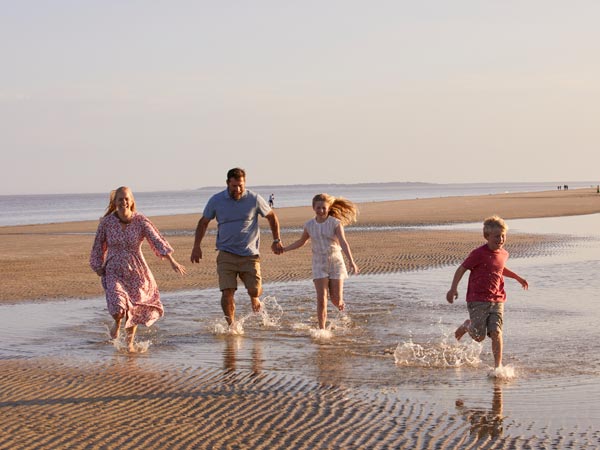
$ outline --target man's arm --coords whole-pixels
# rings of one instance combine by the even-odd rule
[[[271,246],[272,251],[276,254],[280,254],[283,253],[283,246],[281,242],[280,233],[280,228],[279,221],[274,211],[272,209],[265,217],[269,223],[273,238],[273,242]]]
[[[202,216],[198,222],[195,233],[195,238],[191,255],[190,259],[192,263],[199,263],[202,258],[201,242],[207,230],[210,220]]]

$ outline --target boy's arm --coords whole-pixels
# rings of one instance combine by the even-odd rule
[[[526,291],[528,288],[528,282],[523,278],[516,274],[506,267],[504,267],[503,272],[503,276],[511,278],[517,280]]]
[[[467,270],[464,266],[460,265],[455,272],[450,290],[446,293],[446,300],[452,304],[454,300],[458,297],[458,285],[463,276]]]

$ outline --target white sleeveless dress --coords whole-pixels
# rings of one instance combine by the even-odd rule
[[[318,223],[315,218],[306,222],[304,226],[311,239],[312,249],[312,263],[313,279],[327,278],[332,279],[344,279],[348,277],[341,247],[335,235],[335,230],[340,223],[340,221],[330,215],[323,223]]]

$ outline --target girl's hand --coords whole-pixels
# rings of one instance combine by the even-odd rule
[[[105,275],[105,268],[103,267],[95,271],[97,275],[101,277]]]
[[[350,273],[358,274],[360,271],[358,267],[355,263],[354,261],[351,262]]]

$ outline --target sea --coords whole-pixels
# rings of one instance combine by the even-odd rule
[[[316,194],[325,192],[331,195],[345,197],[357,203],[424,198],[493,194],[515,192],[526,192],[552,190],[566,185],[571,188],[596,186],[597,182],[585,181],[563,183],[557,182],[456,183],[448,184],[409,182],[346,184],[321,184],[262,186],[246,186],[266,198],[273,193],[275,197],[275,207],[305,206],[310,205],[312,197]],[[95,220],[102,216],[108,203],[109,193],[93,193],[83,194],[74,193],[70,194],[8,195],[0,195],[0,226],[54,223],[77,221]],[[192,190],[145,192],[134,192],[137,209],[147,216],[155,216],[195,213],[200,214],[211,195],[226,187],[204,187]]]
[[[389,418],[376,412],[390,404],[407,404],[422,417],[424,431],[415,431],[416,448],[600,448],[600,276],[600,213],[584,216],[510,220],[510,233],[543,233],[563,237],[563,244],[532,255],[510,258],[508,266],[529,281],[529,290],[523,290],[514,280],[506,279],[507,299],[504,328],[504,369],[495,372],[489,340],[477,344],[466,336],[458,343],[454,338],[454,329],[468,317],[464,297],[466,277],[458,288],[463,297],[450,306],[444,299],[456,268],[449,266],[411,272],[352,276],[345,283],[346,312],[341,313],[329,307],[330,328],[324,332],[316,331],[314,289],[311,280],[265,284],[262,314],[252,314],[248,301],[240,294],[238,302],[239,329],[228,330],[222,317],[217,289],[206,289],[164,293],[165,317],[149,328],[141,327],[137,338],[140,352],[134,359],[139,367],[179,370],[182,375],[198,369],[253,375],[247,380],[267,379],[272,392],[306,386],[306,395],[316,395],[323,390],[340,389],[346,398],[362,398],[369,407],[358,411],[358,416],[375,423]],[[108,337],[109,318],[103,297],[0,305],[0,359],[25,358],[57,358],[75,366],[81,362],[117,363],[130,357]],[[357,202],[557,189],[558,183],[503,183],[450,185],[393,183],[358,185],[260,186],[254,189],[266,196],[274,192],[277,206],[307,205],[314,193],[323,191],[347,197]],[[32,223],[94,219],[105,207],[106,195],[13,196],[1,198],[3,224]],[[182,192],[135,193],[140,209],[148,214],[198,213],[215,188]],[[466,223],[438,228],[479,230],[482,225]],[[395,448],[385,435],[376,448]],[[588,187],[595,183],[569,183],[569,188]],[[427,437],[427,446],[418,444],[419,436]],[[6,204],[14,213],[6,215]]]

